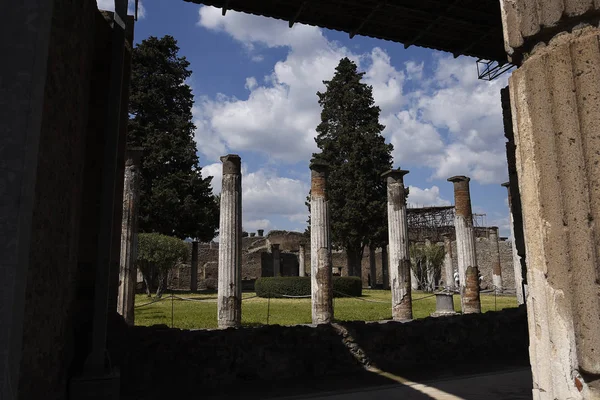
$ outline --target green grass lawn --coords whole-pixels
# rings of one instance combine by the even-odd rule
[[[217,328],[217,314],[216,293],[210,294],[177,293],[176,296],[194,299],[194,301],[167,298],[154,304],[144,305],[154,300],[142,294],[136,296],[135,324],[144,326],[163,324],[171,326],[172,319],[174,328],[189,329]],[[242,305],[242,325],[247,326],[255,326],[267,324],[267,311],[269,310],[268,324],[290,325],[311,323],[311,308],[310,299],[267,299],[255,297],[255,293],[244,293]],[[345,321],[359,320],[368,321],[391,319],[391,291],[363,289],[363,295],[360,299],[352,298],[334,298],[334,314],[336,320]],[[415,292],[413,296],[413,318],[425,318],[435,311],[435,298],[429,293]],[[499,310],[504,308],[517,307],[516,297],[499,296],[494,299],[494,294],[481,294],[482,311]],[[455,310],[460,312],[460,296],[454,295]],[[168,292],[165,297],[171,296]]]

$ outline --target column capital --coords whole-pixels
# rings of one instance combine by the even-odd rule
[[[456,183],[463,182],[470,182],[470,178],[466,176],[458,175],[457,176],[453,176],[447,179],[448,182]]]
[[[382,178],[387,180],[391,179],[395,181],[398,181],[403,182],[403,177],[410,172],[407,170],[403,170],[399,168],[395,169],[391,169],[381,174]]]
[[[313,158],[310,162],[309,166],[310,170],[316,172],[326,174],[329,172],[330,168],[329,164],[326,162],[322,160]]]
[[[221,157],[220,156],[220,160],[223,164],[223,174],[241,174],[241,159],[239,155],[235,154],[229,154]]]
[[[510,182],[507,181],[507,182],[502,183],[501,186],[508,188],[510,186]]]
[[[139,165],[145,149],[143,147],[139,147],[135,146],[137,147],[127,147],[126,150],[126,166],[137,165]]]

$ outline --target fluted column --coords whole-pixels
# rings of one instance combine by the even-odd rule
[[[398,169],[385,172],[382,176],[387,181],[387,199],[390,258],[389,262],[390,284],[392,295],[392,319],[397,320],[407,320],[412,319],[411,278],[411,266],[409,253],[408,226],[406,208],[406,200],[408,192],[404,185],[403,178],[409,171]]]
[[[327,182],[328,165],[314,160],[310,165],[311,173],[311,276],[312,318],[313,324],[331,323],[333,319],[333,307],[332,300],[333,296],[332,281],[332,265],[330,235],[328,203],[326,186]]]
[[[447,234],[443,234],[444,246],[445,253],[443,266],[444,270],[444,274],[445,286],[449,289],[455,287],[454,280],[453,259],[452,250],[451,235]]]
[[[389,254],[388,250],[389,246],[388,244],[384,244],[382,247],[382,251],[381,255],[382,261],[382,277],[383,289],[385,290],[389,290],[390,288],[389,271]]]
[[[305,275],[305,244],[300,242],[299,247],[299,276],[304,277]]]
[[[199,243],[195,239],[192,243],[191,267],[190,286],[191,292],[196,292],[198,289],[198,251]]]
[[[280,254],[280,245],[278,244],[272,244],[271,246],[272,260],[274,277],[277,277],[281,276]]]
[[[516,149],[516,162],[522,206],[527,260],[527,300],[534,399],[600,399],[600,93],[600,30],[598,26],[600,2],[588,0],[547,0],[542,7],[533,7],[529,0],[501,0],[506,49],[510,57],[521,64],[509,80]]]
[[[134,325],[134,315],[135,297],[137,282],[137,270],[136,266],[137,248],[139,203],[141,176],[141,167],[140,162],[143,151],[143,148],[127,148],[126,155],[124,178],[123,207],[122,219],[120,265],[117,310],[123,317],[126,322],[130,325]]]
[[[489,227],[489,241],[491,248],[492,274],[492,282],[497,292],[502,292],[503,288],[502,273],[500,255],[499,249],[498,232],[498,227]]]
[[[479,289],[479,282],[475,240],[472,217],[472,213],[469,184],[470,178],[463,176],[455,176],[448,179],[454,186],[455,208],[455,225],[457,249],[457,255],[462,313],[481,313]]]
[[[231,154],[220,158],[223,164],[222,189],[220,203],[220,225],[219,232],[220,236],[219,247],[218,283],[218,328],[237,327],[241,325],[241,278],[242,222],[241,161],[240,156]]]

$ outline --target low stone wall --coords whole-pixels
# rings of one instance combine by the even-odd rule
[[[173,396],[199,396],[204,392],[226,386],[254,384],[268,386],[287,379],[308,379],[331,376],[350,375],[364,371],[365,365],[372,365],[386,371],[413,377],[418,372],[437,373],[458,369],[466,365],[528,365],[528,334],[525,307],[494,312],[417,320],[406,323],[393,322],[381,323],[347,322],[329,325],[284,327],[280,326],[267,326],[256,328],[186,331],[162,326],[129,328],[119,323],[120,329],[113,329],[109,341],[112,363],[120,367],[122,394],[134,394],[140,398],[174,398]],[[159,389],[168,391],[160,394]],[[155,382],[169,382],[164,385]]]

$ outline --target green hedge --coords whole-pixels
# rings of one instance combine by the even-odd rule
[[[311,296],[311,277],[261,277],[256,280],[255,285],[255,290],[258,297],[270,298],[282,298],[286,296]],[[349,297],[347,296],[360,297],[362,294],[362,282],[360,278],[356,277],[341,277],[333,276],[333,293],[334,297]]]

